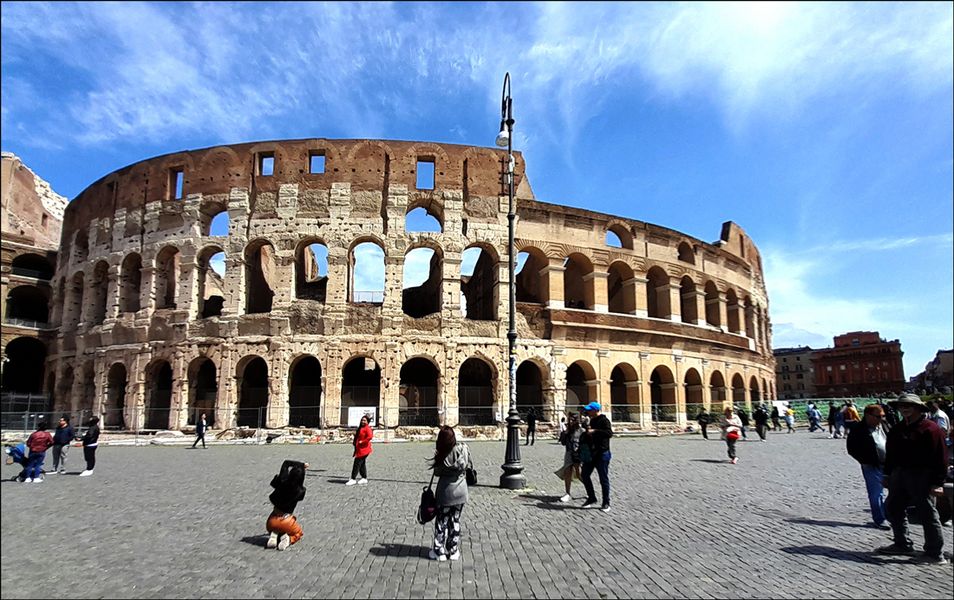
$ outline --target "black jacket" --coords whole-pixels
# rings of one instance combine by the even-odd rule
[[[749,417],[747,413],[744,409],[739,409],[737,412],[738,417],[739,417],[743,427],[747,427],[750,422]]]
[[[876,446],[874,439],[867,425],[863,420],[855,423],[850,427],[846,444],[848,454],[863,465],[879,466],[883,466],[878,457]],[[886,434],[887,432],[883,426],[879,425]]]
[[[71,425],[67,424],[67,426],[61,428],[58,425],[53,435],[54,445],[68,445],[73,439],[74,435],[74,431]]]
[[[98,444],[98,438],[100,434],[100,430],[98,425],[93,425],[88,428],[84,434],[82,439],[84,447],[93,446]]]
[[[595,457],[602,453],[610,450],[610,439],[613,435],[611,424],[608,418],[605,415],[601,414],[590,420],[589,426],[591,430],[589,434],[584,433],[585,438],[584,442],[589,444],[592,456]]]
[[[947,470],[947,449],[944,440],[945,436],[938,425],[921,415],[912,425],[902,420],[888,432],[885,474],[889,476],[895,469],[908,470],[927,470],[931,484],[935,486],[943,486]]]
[[[753,413],[753,418],[755,422],[756,426],[763,426],[767,424],[769,420],[769,414],[761,407],[756,409]]]
[[[279,474],[274,476],[270,485],[276,490],[269,495],[269,499],[277,510],[287,514],[293,514],[299,501],[304,498],[306,490],[303,485],[305,472],[304,463],[298,461],[284,460]]]

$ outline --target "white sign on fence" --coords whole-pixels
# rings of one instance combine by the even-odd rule
[[[376,424],[377,418],[376,414],[377,410],[377,406],[355,406],[351,407],[348,407],[348,427],[357,427],[360,423],[361,418],[366,415],[369,415],[369,423],[373,428]]]

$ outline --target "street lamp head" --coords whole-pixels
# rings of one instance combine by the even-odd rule
[[[501,121],[501,128],[499,132],[495,142],[498,147],[505,148],[509,146],[510,140],[510,135],[506,123],[503,121]]]

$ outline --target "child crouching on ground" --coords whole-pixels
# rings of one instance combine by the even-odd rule
[[[293,514],[298,502],[304,498],[306,490],[303,484],[305,475],[308,464],[296,461],[286,460],[282,465],[280,472],[271,480],[271,486],[276,490],[268,497],[275,508],[266,522],[266,528],[270,535],[265,548],[276,548],[281,551],[300,540],[303,534],[302,529]]]

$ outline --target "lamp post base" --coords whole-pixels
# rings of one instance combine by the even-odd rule
[[[505,462],[501,467],[504,472],[500,478],[500,488],[513,490],[526,488],[526,479],[522,472],[523,468],[521,461],[519,445],[519,425],[520,419],[519,414],[515,407],[511,407],[507,420],[507,433]]]

